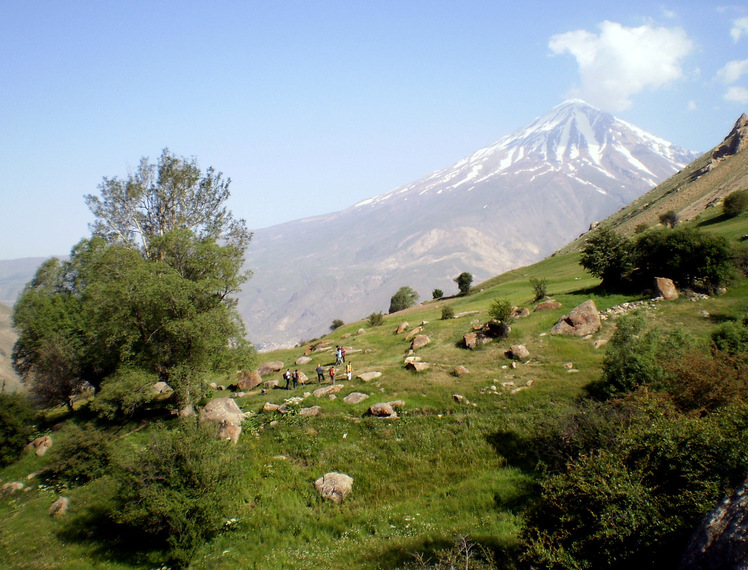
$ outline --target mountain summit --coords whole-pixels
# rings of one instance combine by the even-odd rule
[[[247,261],[254,274],[241,296],[239,306],[251,339],[263,349],[289,345],[324,333],[333,319],[356,320],[373,311],[386,311],[391,296],[402,286],[412,286],[425,301],[436,288],[455,293],[454,277],[466,270],[479,280],[540,260],[586,230],[591,222],[603,219],[693,161],[698,156],[576,99],[562,103],[527,125],[451,166],[416,181],[336,213],[295,221],[256,231]]]

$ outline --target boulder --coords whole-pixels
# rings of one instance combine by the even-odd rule
[[[681,558],[679,568],[683,570],[698,568],[705,570],[736,569],[748,567],[748,479],[734,493],[731,497],[726,498],[703,518],[699,526],[695,529]]]
[[[229,398],[217,398],[207,403],[200,413],[200,422],[213,422],[219,425],[222,421],[226,421],[236,426],[240,426],[244,419],[244,415],[234,399]]]
[[[264,382],[263,383],[263,387],[266,389],[273,389],[278,388],[280,383],[278,379],[274,379],[272,380],[268,380]]]
[[[453,394],[453,399],[458,403],[468,405],[470,404],[469,400],[462,395],[458,394]]]
[[[343,398],[343,401],[349,404],[357,404],[363,401],[369,397],[367,394],[359,392],[353,392]]]
[[[255,371],[240,373],[237,383],[237,390],[248,391],[254,389],[262,383],[262,378],[258,371]]]
[[[48,510],[48,514],[53,517],[57,517],[63,515],[68,512],[69,504],[69,498],[62,496],[55,501],[51,505]]]
[[[541,311],[554,310],[559,308],[562,306],[560,302],[550,300],[548,301],[544,301],[540,303],[535,306],[534,311],[538,312]]]
[[[468,333],[463,336],[463,343],[466,348],[470,349],[474,349],[479,346],[478,341],[479,335],[475,332],[471,332],[473,333]]]
[[[461,365],[457,366],[453,372],[454,376],[460,377],[469,374],[469,370],[464,366]]]
[[[363,328],[359,328],[356,333],[357,335],[361,335],[366,334],[366,330]]]
[[[674,300],[680,297],[672,280],[668,278],[655,277],[655,289],[659,297],[660,295],[665,300]]]
[[[279,371],[284,368],[284,363],[281,361],[272,361],[263,364],[259,367],[257,371],[260,376],[265,376]]]
[[[567,315],[561,318],[553,327],[550,332],[552,334],[560,334],[576,336],[585,336],[597,332],[600,328],[601,323],[599,313],[593,300],[589,300],[576,307]]]
[[[404,360],[404,364],[406,365],[412,362],[421,362],[422,358],[418,356],[407,356]]]
[[[523,360],[527,358],[530,354],[528,349],[524,345],[520,344],[521,345],[512,345],[508,352],[510,358],[518,360]]]
[[[529,309],[525,307],[519,308],[521,307],[514,307],[512,308],[512,312],[511,314],[513,318],[522,318],[527,317],[531,314],[530,313]]]
[[[265,412],[274,412],[276,411],[281,407],[277,404],[269,402],[266,402],[263,406],[262,411]]]
[[[218,427],[217,436],[220,441],[230,441],[235,444],[238,443],[239,437],[242,431],[241,426],[235,424],[228,420],[224,419],[218,422]]]
[[[420,362],[409,362],[406,366],[407,369],[412,370],[416,372],[422,372],[429,369],[430,365],[428,363]]]
[[[316,405],[311,407],[302,408],[298,411],[300,416],[315,417],[320,415],[322,410],[320,406]]]
[[[402,322],[397,328],[395,332],[395,334],[402,334],[409,327],[409,323],[407,322]]]
[[[427,345],[431,342],[428,336],[419,334],[414,337],[411,343],[411,350],[417,350]]]
[[[330,394],[334,394],[342,390],[343,386],[342,384],[337,384],[335,385],[331,385],[322,387],[317,389],[313,391],[313,397],[319,398],[330,395]]]
[[[173,392],[173,390],[166,382],[160,381],[153,384],[153,389],[156,394],[160,395],[167,394]]]
[[[13,494],[17,492],[22,490],[25,486],[22,482],[9,482],[4,484],[0,488],[0,496],[8,495]]]
[[[295,362],[296,366],[302,366],[307,364],[311,362],[312,358],[308,356],[304,355],[302,355],[297,358]]]
[[[608,340],[606,339],[600,339],[595,341],[594,340],[593,347],[595,349],[597,349],[604,345],[608,343]]]
[[[376,371],[369,372],[365,372],[357,375],[356,378],[361,380],[365,382],[369,382],[382,376],[382,372]]]
[[[422,326],[418,326],[411,331],[405,336],[405,340],[410,340],[412,339],[423,331],[423,327]]]
[[[34,449],[37,456],[43,456],[52,445],[52,440],[50,436],[45,435],[34,440],[25,447],[28,449]]]
[[[378,417],[389,418],[394,418],[398,416],[391,404],[382,402],[372,405],[368,410],[371,415]]]
[[[340,503],[352,490],[353,478],[346,474],[335,472],[330,472],[321,477],[314,482],[314,486],[317,491],[323,498],[331,500],[336,503]]]

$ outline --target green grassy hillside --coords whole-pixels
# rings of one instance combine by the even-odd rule
[[[332,399],[308,394],[319,386],[301,386],[295,391],[258,389],[234,397],[243,410],[256,413],[246,421],[238,446],[242,460],[242,508],[227,515],[226,531],[200,549],[193,561],[193,568],[396,568],[449,551],[461,536],[493,556],[497,568],[514,568],[523,508],[535,493],[532,467],[512,463],[513,434],[568,406],[599,376],[605,348],[594,348],[596,341],[611,338],[616,320],[605,320],[600,331],[589,338],[553,336],[546,333],[559,318],[580,303],[592,298],[600,311],[639,297],[604,293],[578,263],[578,253],[560,253],[534,265],[503,274],[473,288],[469,296],[429,302],[385,318],[384,325],[372,328],[364,321],[343,325],[325,338],[345,346],[355,374],[378,370],[383,376],[368,383],[354,378]],[[56,519],[46,512],[59,493],[31,478],[52,460],[27,451],[20,461],[0,471],[0,484],[19,480],[27,486],[25,491],[0,498],[0,561],[9,568],[155,568],[164,560],[158,549],[139,551],[101,522],[100,515],[111,499],[114,487],[107,476],[62,492],[72,500],[69,513]],[[645,309],[648,319],[664,329],[681,326],[705,338],[719,321],[745,312],[748,284],[744,278],[733,284],[725,295],[697,301],[682,298]],[[474,351],[461,347],[461,340],[475,323],[486,323],[491,301],[505,298],[515,306],[533,308],[532,276],[547,280],[548,295],[562,304],[561,308],[516,319],[509,338],[493,341]],[[329,471],[347,472],[354,480],[352,493],[339,505],[319,498],[312,483]],[[420,324],[431,343],[416,352],[431,368],[417,374],[403,365],[411,343],[393,331],[406,320],[411,330]],[[735,241],[748,231],[748,214],[724,221],[714,208],[692,222]],[[331,365],[332,351],[314,352],[310,363],[297,367],[294,363],[308,346],[260,355],[260,362],[280,360],[315,380],[315,364]],[[140,419],[130,424],[103,427],[119,445],[141,445],[150,424]],[[323,410],[318,418],[261,411],[266,402],[280,404],[292,396],[305,396],[302,407],[317,405]],[[398,419],[379,419],[366,414],[370,404],[404,400]],[[48,422],[92,423],[83,404],[72,418],[53,414]],[[522,343],[531,356],[515,364],[504,354],[510,345]],[[351,406],[342,399],[355,390],[369,395],[365,401]],[[443,305],[468,315],[441,321]],[[453,373],[459,364],[470,372],[459,377]],[[65,433],[49,430],[54,441]],[[210,397],[225,397],[227,392],[215,391]]]

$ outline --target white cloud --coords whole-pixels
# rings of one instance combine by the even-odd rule
[[[734,60],[729,62],[721,69],[717,73],[717,75],[724,83],[729,85],[736,82],[744,75],[748,74],[748,59],[744,60]]]
[[[690,100],[688,104],[688,110],[690,111],[694,111],[698,109],[697,104],[694,100]]]
[[[748,35],[748,17],[742,17],[735,20],[731,29],[730,34],[734,41],[735,42],[739,41],[742,35]]]
[[[631,97],[647,89],[659,89],[684,76],[680,61],[691,51],[693,44],[684,31],[678,28],[657,28],[647,25],[634,28],[625,27],[618,23],[606,21],[599,24],[599,34],[580,29],[552,36],[549,42],[549,47],[554,55],[569,53],[576,58],[582,83],[574,90],[574,94],[603,109],[613,111],[623,111],[632,105]]]
[[[743,87],[735,86],[731,86],[724,95],[724,99],[728,101],[735,102],[743,104],[748,104],[748,89]]]

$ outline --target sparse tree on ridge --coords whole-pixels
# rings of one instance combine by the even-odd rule
[[[468,272],[463,272],[456,278],[453,280],[457,283],[460,293],[460,295],[465,296],[469,294],[470,289],[473,279],[473,275]]]
[[[388,311],[390,314],[402,310],[406,309],[415,305],[419,296],[417,292],[410,287],[404,286],[399,289],[391,298],[390,306]]]

